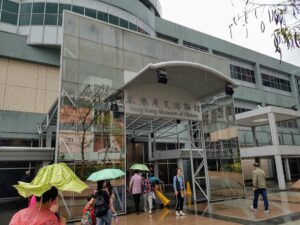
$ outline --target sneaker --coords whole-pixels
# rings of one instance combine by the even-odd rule
[[[269,210],[264,210],[265,214],[269,215],[270,214]]]
[[[144,212],[147,212],[147,208],[144,208]]]
[[[258,210],[251,205],[250,208],[252,211],[256,212]]]
[[[180,216],[180,214],[177,210],[176,212],[176,216]]]
[[[149,214],[153,213],[151,212],[153,211],[149,210]]]
[[[180,211],[180,215],[182,216],[186,216],[185,212],[184,214],[183,211]]]

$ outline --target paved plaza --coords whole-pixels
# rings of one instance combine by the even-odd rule
[[[187,216],[176,217],[175,212],[173,209],[154,210],[151,216],[147,213],[142,213],[138,215],[132,213],[125,216],[119,216],[119,222],[116,224],[123,225],[185,225],[197,225],[201,224],[208,225],[233,225],[237,224],[258,225],[276,224],[291,225],[300,224],[300,192],[277,192],[269,194],[270,208],[270,214],[266,215],[263,210],[263,202],[259,201],[259,208],[257,212],[251,211],[250,206],[252,202],[251,196],[245,199],[237,199],[213,203],[209,206],[206,204],[191,205],[186,207]],[[74,223],[74,225],[78,225],[81,223]]]

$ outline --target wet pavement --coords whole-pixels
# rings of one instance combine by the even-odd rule
[[[259,201],[259,207],[257,212],[253,212],[250,208],[252,201],[252,197],[250,196],[244,199],[238,199],[223,201],[212,203],[209,206],[205,203],[187,206],[185,210],[188,216],[183,216],[177,217],[173,209],[156,210],[150,215],[147,213],[142,213],[139,215],[133,214],[129,214],[125,216],[119,216],[119,222],[117,223],[113,222],[113,224],[128,225],[136,225],[140,224],[145,225],[185,225],[183,224],[192,225],[200,224],[211,225],[233,225],[237,224],[256,225],[268,225],[272,224],[293,225],[300,225],[300,192],[278,192],[269,194],[270,214],[268,215],[264,213],[262,200]],[[73,223],[74,225],[81,224],[79,223]]]
[[[270,206],[270,214],[268,215],[264,213],[263,206],[263,202],[259,200],[259,207],[257,212],[253,212],[250,208],[252,201],[252,196],[248,193],[248,197],[243,199],[236,199],[211,203],[210,205],[203,203],[195,205],[187,205],[185,209],[187,216],[176,217],[174,209],[162,209],[154,210],[152,214],[142,213],[139,215],[132,213],[125,216],[118,216],[119,222],[113,222],[113,224],[126,225],[178,225],[186,225],[184,224],[193,225],[199,224],[212,225],[233,225],[237,224],[256,225],[268,225],[272,224],[295,225],[300,225],[300,192],[277,192],[268,194]],[[9,224],[8,223],[11,213],[5,212],[2,207],[0,217],[1,225]],[[67,224],[77,225],[81,224],[77,222]]]

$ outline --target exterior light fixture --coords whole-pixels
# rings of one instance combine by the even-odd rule
[[[234,94],[233,85],[229,83],[227,83],[225,89],[226,96],[227,95],[232,96]]]
[[[167,71],[163,69],[158,69],[157,72],[157,81],[158,83],[167,84],[168,80],[168,78]]]
[[[265,122],[269,120],[266,118],[259,118],[261,119],[252,120],[252,122],[257,123]]]

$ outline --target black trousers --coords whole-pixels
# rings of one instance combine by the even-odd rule
[[[135,211],[138,213],[139,212],[140,204],[140,198],[141,194],[133,194],[133,198],[135,207]]]
[[[176,211],[181,211],[183,208],[184,199],[181,195],[180,191],[178,191],[176,198]]]

